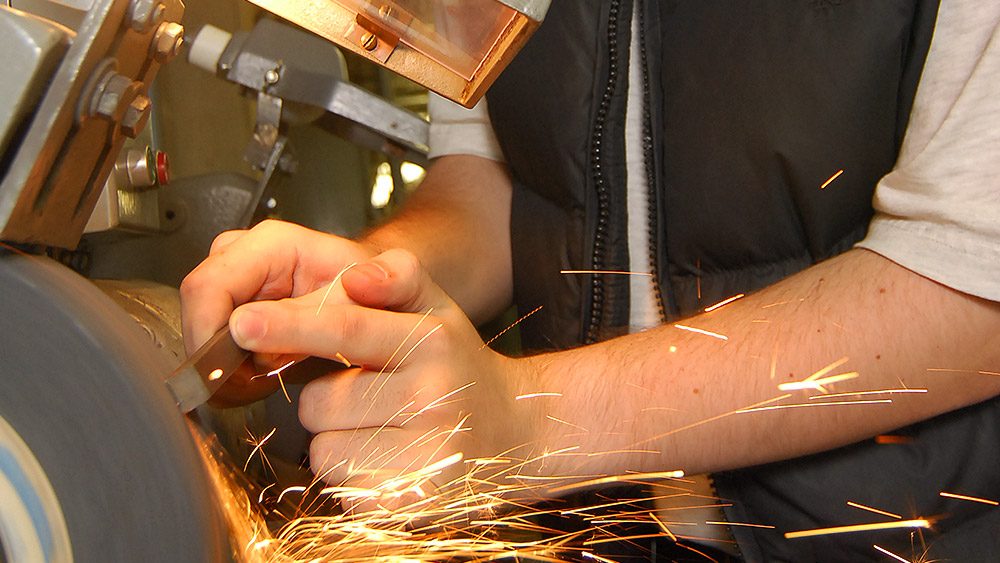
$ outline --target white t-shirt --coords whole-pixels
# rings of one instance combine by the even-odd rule
[[[941,3],[937,23],[901,151],[894,169],[879,182],[873,199],[876,212],[867,237],[858,244],[920,274],[959,291],[1000,302],[1000,2],[981,2],[974,0],[951,0]],[[500,161],[504,159],[490,124],[485,101],[470,111],[432,94],[429,108],[431,115],[430,145],[432,158],[450,154],[469,154]],[[630,247],[640,251],[630,254],[632,271],[647,272],[651,269],[644,251],[648,244],[633,238],[647,236],[646,191],[641,141],[642,95],[629,95],[626,129],[626,151],[627,155]],[[655,306],[646,276],[633,276],[631,324],[634,330],[655,324]],[[630,62],[630,94],[641,92],[641,74],[635,57]]]

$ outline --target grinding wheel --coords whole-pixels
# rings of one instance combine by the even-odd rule
[[[185,421],[161,380],[175,367],[167,356],[153,346],[134,321],[88,281],[55,262],[41,258],[0,254],[0,472],[0,560],[19,561],[103,561],[174,562],[227,560],[226,533],[214,504],[203,464]]]

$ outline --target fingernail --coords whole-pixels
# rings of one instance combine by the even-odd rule
[[[376,283],[385,281],[389,278],[387,271],[378,264],[373,262],[367,262],[369,263],[360,264],[353,269],[356,274],[365,277],[371,282]]]
[[[266,318],[260,312],[249,309],[241,308],[234,312],[232,316],[230,325],[234,338],[242,347],[247,348],[260,341],[265,335],[267,331],[267,325]]]

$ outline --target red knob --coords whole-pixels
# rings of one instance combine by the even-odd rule
[[[156,151],[155,155],[156,163],[156,169],[157,183],[161,186],[168,185],[170,181],[169,160],[167,153],[160,151]]]

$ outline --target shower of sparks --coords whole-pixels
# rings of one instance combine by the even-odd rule
[[[902,516],[897,514],[875,508],[851,501],[847,501],[846,505],[856,508],[867,511],[897,519],[901,520]]]
[[[682,543],[677,543],[676,545],[683,548],[693,552],[698,555],[703,557],[709,561],[714,563],[718,563],[718,561],[707,554],[692,547]]]
[[[964,370],[960,369],[938,368],[926,368],[928,372],[960,373],[975,374],[979,375],[996,376],[1000,376],[1000,372],[989,371],[983,370]]]
[[[785,539],[791,539],[848,533],[894,529],[905,528],[931,528],[931,522],[926,519],[914,519],[912,520],[905,520],[843,526],[790,532],[784,534]]]
[[[910,561],[890,551],[875,544],[873,544],[873,548],[878,551],[895,559],[904,563],[911,563]]]
[[[554,392],[535,392],[537,393],[532,393],[515,396],[515,400],[519,400],[535,398],[548,397],[563,397],[562,393]]]
[[[525,320],[536,313],[544,307],[538,305],[535,309],[519,318],[510,325],[483,344],[480,349],[480,351],[490,346],[491,344]]]
[[[721,340],[728,341],[728,336],[702,329],[679,324],[673,324],[675,328],[707,336]]]
[[[951,493],[945,492],[940,492],[939,495],[943,497],[976,502],[990,505],[995,506],[1000,506],[1000,502],[988,499],[970,496]]]
[[[752,408],[739,410],[734,412],[741,414],[756,412],[796,408],[802,408],[826,406],[874,405],[877,404],[891,404],[893,400],[887,399],[880,400],[839,401],[825,402],[803,403],[786,404]]]
[[[782,391],[813,389],[825,392],[825,386],[831,385],[840,382],[857,378],[860,374],[857,372],[849,372],[841,374],[835,375],[817,379],[804,381],[783,383],[778,385],[778,389]]]
[[[384,375],[402,350],[405,345],[435,309],[429,308],[421,317],[411,330],[401,341],[382,367],[374,379],[369,387],[362,396],[362,399],[367,398],[378,379]],[[388,381],[388,375],[376,391],[374,396],[378,395]],[[394,367],[389,373],[390,377],[402,364],[403,360],[399,360]]]
[[[315,315],[318,317],[332,290],[345,273],[357,265],[357,261],[343,268],[334,278],[327,287],[326,291],[316,311]]]
[[[819,189],[824,189],[827,187],[844,173],[844,169],[841,169],[832,176],[821,185]]]
[[[216,381],[220,379],[224,374],[224,370],[220,368],[217,368],[210,372],[208,376],[209,381]]]
[[[740,299],[746,296],[744,293],[740,293],[717,303],[706,308],[704,310],[706,313],[714,311],[722,307]]]
[[[632,271],[614,270],[560,270],[560,274],[569,275],[594,274],[595,275],[616,275],[639,276],[653,277],[653,273]]]
[[[874,395],[897,394],[920,394],[929,392],[924,388],[899,388],[897,389],[871,390],[867,391],[849,392],[830,394],[816,395],[808,397],[809,400],[827,399],[845,397]]]

